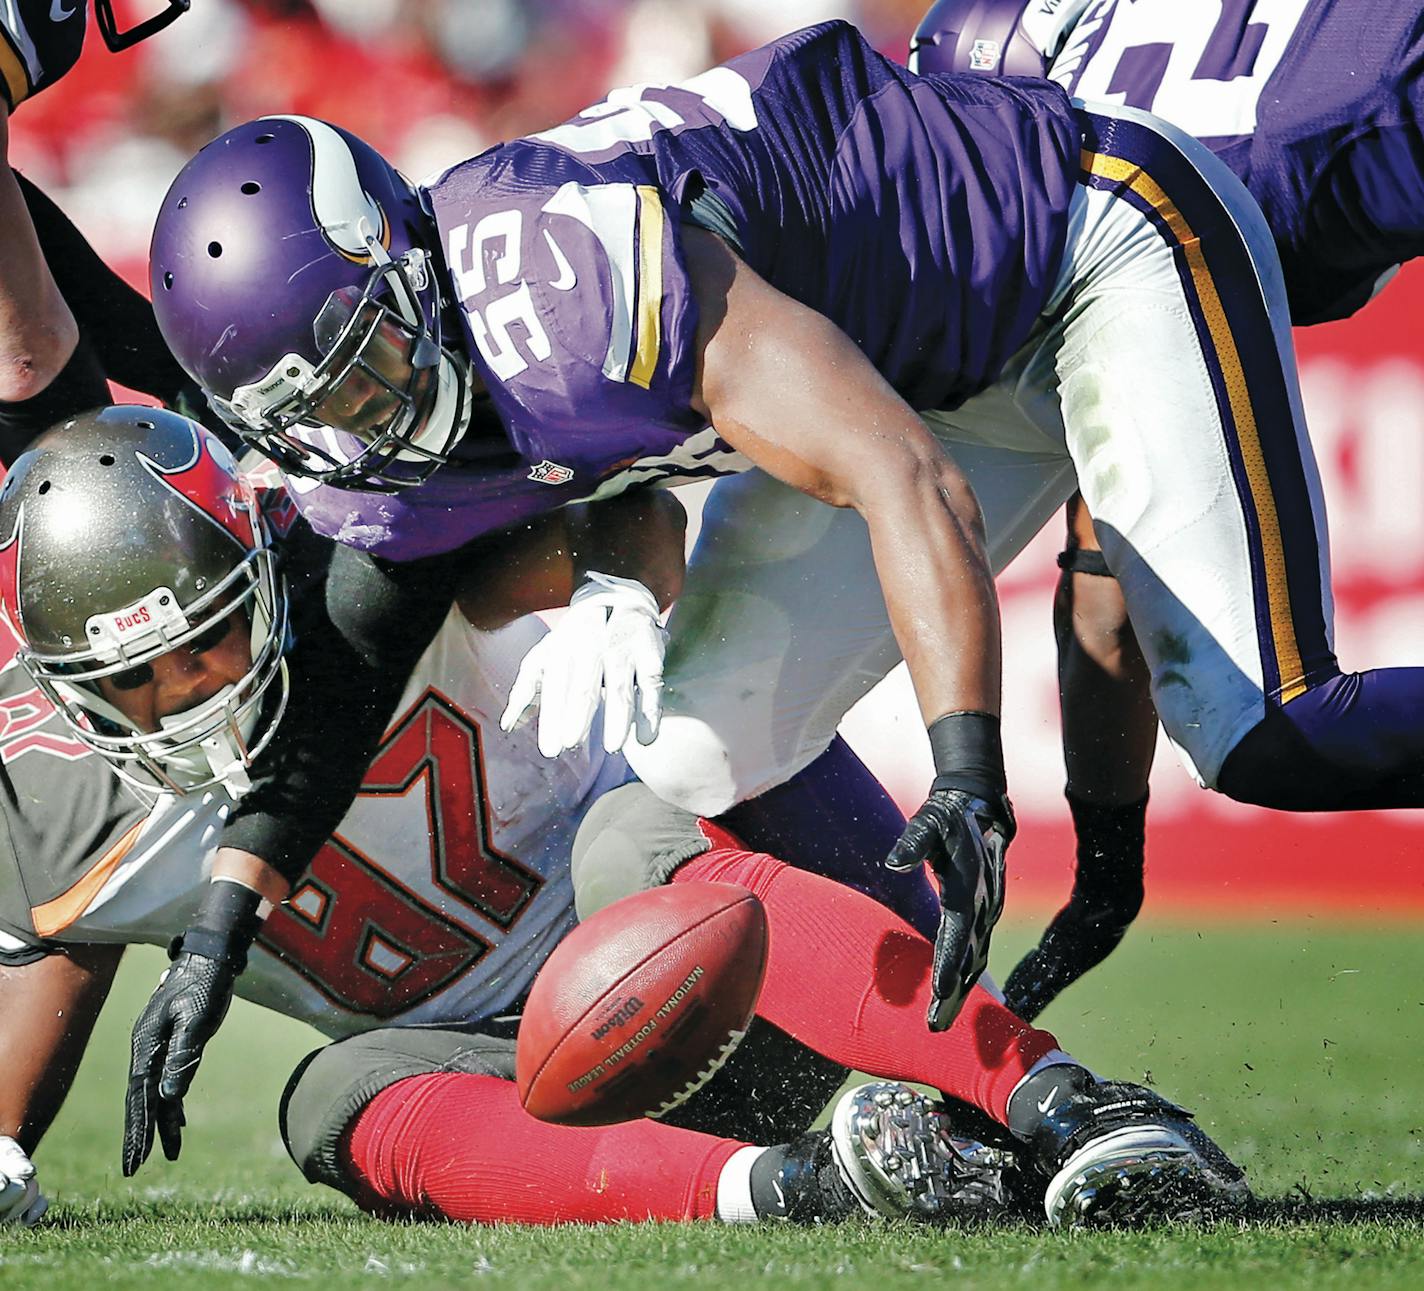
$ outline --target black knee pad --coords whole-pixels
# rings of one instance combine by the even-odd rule
[[[709,850],[712,845],[700,831],[696,815],[662,801],[643,784],[632,781],[602,796],[585,815],[572,847],[571,869],[577,914],[581,920],[623,897],[664,884],[681,864]]]
[[[512,1029],[490,1024],[483,1029],[416,1027],[384,1028],[352,1036],[320,1048],[301,1061],[290,1078],[279,1103],[279,1128],[290,1156],[309,1182],[325,1184],[350,1194],[351,1182],[340,1167],[338,1149],[342,1135],[363,1107],[382,1090],[408,1077],[443,1072],[464,1072],[513,1080],[515,1072],[515,1042]]]

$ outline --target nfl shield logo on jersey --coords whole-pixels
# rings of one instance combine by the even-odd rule
[[[974,40],[970,55],[970,70],[988,72],[994,70],[998,65],[1000,57],[1000,45],[998,41],[985,39]]]
[[[545,459],[531,467],[527,478],[535,482],[552,485],[561,485],[570,481],[574,476],[574,471],[570,468]]]

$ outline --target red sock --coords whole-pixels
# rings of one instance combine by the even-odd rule
[[[716,1218],[717,1181],[724,1164],[743,1144],[643,1120],[596,1128],[563,1127],[539,1121],[522,1110],[514,1083],[493,1077],[463,1073],[439,1073],[405,1078],[381,1091],[361,1109],[342,1141],[341,1162],[357,1185],[357,1199],[364,1208],[387,1213],[417,1212],[463,1222],[545,1224],[623,1220],[685,1220]]]
[[[701,822],[715,848],[680,867],[672,881],[724,881],[751,889],[765,905],[770,931],[769,963],[757,1013],[827,1058],[872,1075],[926,1084],[974,1105],[1002,1124],[1012,1090],[1040,1058],[1059,1048],[1054,1037],[1025,1023],[980,987],[975,987],[953,1025],[943,1033],[930,1033],[925,1022],[930,995],[931,944],[885,907],[859,892],[762,854],[743,851],[727,832]]]

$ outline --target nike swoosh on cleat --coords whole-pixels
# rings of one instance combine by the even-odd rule
[[[560,291],[569,291],[576,285],[577,281],[576,273],[562,250],[546,228],[543,235],[559,268],[559,277],[549,284],[552,289]]]
[[[1056,1101],[1058,1093],[1059,1086],[1055,1085],[1047,1096],[1041,1101],[1036,1104],[1038,1111],[1042,1114],[1046,1114]]]

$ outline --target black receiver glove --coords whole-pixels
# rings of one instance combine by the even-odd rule
[[[132,1035],[131,1062],[126,1100],[122,1168],[125,1178],[134,1175],[151,1152],[156,1127],[167,1160],[178,1159],[184,1118],[182,1102],[193,1080],[205,1046],[221,1024],[229,1007],[234,981],[245,968],[248,949],[260,926],[258,894],[235,882],[219,880],[210,884],[191,927],[170,947],[171,967],[166,970],[136,1023]]]
[[[892,870],[907,871],[927,862],[938,879],[942,913],[935,944],[927,1025],[932,1032],[948,1029],[987,965],[991,931],[1003,910],[1005,881],[1004,856],[1017,828],[1007,795],[998,718],[978,711],[944,715],[928,728],[936,773],[926,803],[911,817],[885,863]]]

